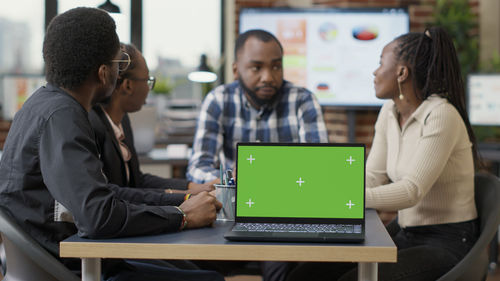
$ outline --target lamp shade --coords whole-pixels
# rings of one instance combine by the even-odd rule
[[[188,74],[188,79],[191,81],[201,83],[209,83],[213,82],[217,80],[217,75],[208,67],[207,62],[207,58],[205,54],[201,55],[200,64],[197,69],[197,70],[192,72]]]
[[[102,4],[98,6],[98,8],[106,11],[109,13],[121,13],[120,9],[117,5],[113,4],[110,0],[106,0],[105,3]]]

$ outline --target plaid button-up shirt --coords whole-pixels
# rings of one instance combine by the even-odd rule
[[[203,103],[197,125],[192,154],[187,171],[188,180],[199,183],[210,181],[219,177],[219,163],[223,164],[224,169],[230,169],[234,167],[236,153],[235,149],[238,142],[329,142],[320,106],[313,94],[306,89],[294,86],[285,80],[276,100],[270,105],[262,106],[259,111],[251,105],[245,96],[239,82],[236,81],[230,84],[219,86],[207,95]]]

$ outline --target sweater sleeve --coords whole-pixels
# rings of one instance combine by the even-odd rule
[[[428,192],[442,172],[455,146],[463,121],[451,104],[444,103],[433,108],[423,121],[422,130],[416,146],[412,148],[414,151],[412,159],[399,159],[399,163],[406,166],[405,170],[409,172],[402,176],[399,180],[392,183],[380,185],[366,190],[366,203],[367,207],[383,210],[398,210],[411,207],[418,203]]]

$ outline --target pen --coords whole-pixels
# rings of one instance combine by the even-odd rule
[[[223,166],[221,162],[220,164],[220,183],[222,186],[223,182]]]

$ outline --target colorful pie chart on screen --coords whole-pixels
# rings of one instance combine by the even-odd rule
[[[361,26],[353,28],[352,33],[353,37],[358,40],[364,41],[368,41],[373,40],[377,38],[379,34],[379,31],[377,27],[371,26]]]
[[[328,22],[324,23],[319,27],[319,34],[322,40],[327,41],[327,42],[330,41],[334,40],[337,37],[338,33],[338,29],[336,25],[332,23]]]
[[[316,88],[317,88],[318,91],[325,91],[329,90],[329,85],[326,83],[318,83]]]

